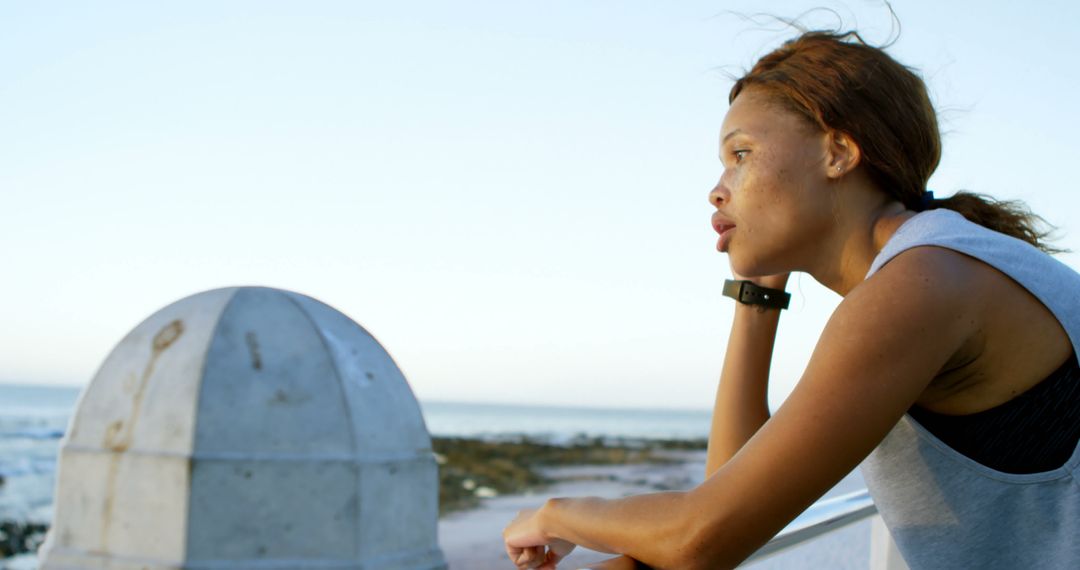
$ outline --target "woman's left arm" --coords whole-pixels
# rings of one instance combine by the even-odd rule
[[[519,517],[503,532],[508,549],[536,547],[559,539],[599,551],[626,554],[653,567],[686,569],[733,567],[754,552],[862,461],[896,424],[954,353],[980,329],[983,294],[972,278],[971,259],[941,248],[921,247],[900,254],[873,277],[855,288],[842,302],[826,326],[803,377],[788,399],[736,455],[696,489],[685,492],[656,493],[619,499],[552,499],[532,515]],[[540,566],[526,561],[521,567]]]

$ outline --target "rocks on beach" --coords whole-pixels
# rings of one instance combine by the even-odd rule
[[[625,465],[649,463],[670,463],[675,461],[668,451],[704,449],[706,441],[658,440],[633,440],[579,437],[558,445],[541,439],[518,436],[487,440],[460,438],[433,438],[433,445],[440,468],[440,514],[476,507],[482,499],[540,489],[555,481],[544,471],[548,468],[575,465]]]
[[[705,478],[705,444],[662,444],[652,441],[647,460],[631,463],[543,465],[537,469],[549,483],[545,485],[485,500],[476,508],[446,514],[439,520],[439,542],[451,569],[494,570],[510,567],[501,538],[501,530],[520,510],[538,508],[549,497],[587,496],[605,498],[617,498],[635,494],[692,488]],[[578,547],[564,562],[567,568],[583,568],[612,556]]]
[[[5,520],[0,522],[0,557],[7,558],[18,554],[35,552],[44,539],[48,526],[42,523],[24,522]]]

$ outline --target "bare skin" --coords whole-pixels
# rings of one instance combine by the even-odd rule
[[[716,209],[712,221],[719,234],[718,249],[728,254],[733,273],[781,289],[792,271],[806,272],[844,298],[829,321],[795,390],[771,417],[766,402],[769,365],[780,313],[737,305],[717,394],[704,483],[691,491],[656,493],[613,500],[592,498],[550,499],[541,509],[521,513],[503,532],[509,556],[519,568],[554,568],[574,544],[625,556],[607,562],[609,568],[627,568],[636,559],[656,568],[722,568],[735,567],[861,462],[914,403],[939,413],[970,414],[997,406],[1038,383],[1067,359],[1072,351],[1067,335],[1048,310],[1019,285],[987,265],[951,250],[922,246],[900,254],[871,278],[864,279],[873,259],[899,227],[914,214],[874,186],[860,166],[861,149],[844,133],[820,132],[750,88],[734,100],[721,129],[721,158],[726,170],[708,199]]]

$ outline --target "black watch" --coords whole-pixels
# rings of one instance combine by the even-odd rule
[[[722,295],[731,297],[744,304],[760,306],[768,308],[783,309],[788,308],[791,295],[783,290],[767,288],[759,286],[750,281],[744,280],[725,280]]]

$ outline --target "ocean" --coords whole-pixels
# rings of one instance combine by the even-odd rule
[[[443,402],[420,402],[429,432],[434,436],[497,438],[523,435],[555,442],[563,442],[582,437],[613,439],[705,439],[709,428],[709,413],[705,411],[633,410]],[[56,458],[61,440],[77,401],[81,388],[10,385],[0,385],[0,520],[47,522],[51,520],[53,487],[55,480]]]

